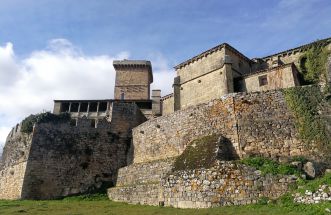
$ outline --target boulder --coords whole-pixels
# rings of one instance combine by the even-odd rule
[[[316,175],[316,170],[314,164],[312,162],[308,162],[304,164],[303,169],[306,174],[310,179],[314,179]]]
[[[302,162],[298,161],[293,161],[295,162],[291,162],[291,165],[295,167],[300,171],[302,170]]]

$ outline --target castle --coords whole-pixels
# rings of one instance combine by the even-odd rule
[[[261,195],[276,198],[285,192],[293,181],[287,176],[262,176],[250,168],[228,161],[250,155],[259,155],[283,161],[294,156],[305,156],[313,160],[324,162],[321,151],[316,151],[311,145],[309,149],[299,137],[294,116],[286,102],[282,89],[300,86],[304,83],[299,70],[303,71],[306,59],[305,52],[316,45],[331,50],[331,37],[323,40],[305,45],[262,58],[250,59],[231,46],[225,43],[208,50],[176,66],[177,75],[174,80],[172,94],[161,97],[161,90],[150,90],[153,77],[151,62],[143,60],[119,60],[113,62],[116,73],[114,99],[102,100],[55,100],[53,113],[59,116],[63,113],[70,113],[71,119],[67,121],[51,121],[36,123],[30,133],[21,132],[22,124],[17,125],[8,136],[2,158],[0,172],[0,199],[50,199],[107,189],[111,200],[135,203],[181,207],[208,207],[220,205],[253,203]],[[209,169],[199,168],[192,170],[176,170],[176,159],[198,139],[207,137],[212,144],[210,158],[216,150],[222,152]],[[331,75],[331,61],[329,56],[325,84],[329,84]],[[331,111],[327,109],[321,113],[321,118],[331,116]]]

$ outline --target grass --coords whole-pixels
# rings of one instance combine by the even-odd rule
[[[261,171],[262,175],[271,174],[275,175],[279,174],[284,175],[300,175],[300,171],[297,170],[297,168],[288,164],[282,164],[272,160],[266,158],[260,157],[256,156],[258,157],[250,157],[240,160],[240,162],[246,165],[251,166]]]
[[[313,180],[302,180],[298,182],[298,186],[299,188],[297,190],[298,192],[303,193],[307,190],[314,192],[317,191],[320,185],[327,185],[331,186],[331,173],[326,173],[324,176],[317,178]]]
[[[140,205],[131,205],[123,203],[118,203],[110,201],[106,199],[96,199],[74,198],[72,199],[68,198],[63,200],[37,201],[23,200],[25,201],[0,201],[0,214],[11,215],[21,214],[28,215],[87,215],[91,214],[96,215],[101,215],[105,214],[110,215],[150,215],[148,214],[154,215],[158,214],[171,215],[214,215],[218,214],[223,215],[259,215],[266,214],[270,215],[287,214],[293,215],[297,214],[304,215],[312,215],[325,214],[325,208],[331,208],[331,203],[323,203],[314,205],[290,204],[272,203],[274,204],[261,204],[242,206],[233,206],[204,209],[179,209],[167,207],[144,206]]]

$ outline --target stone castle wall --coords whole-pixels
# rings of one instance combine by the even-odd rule
[[[136,105],[127,103],[114,103],[111,123],[105,120],[99,122],[96,128],[92,126],[91,120],[85,119],[81,119],[77,122],[77,126],[72,126],[69,122],[65,123],[44,123],[36,124],[32,133],[27,141],[23,142],[11,137],[7,140],[2,163],[7,165],[2,169],[3,174],[0,179],[1,190],[0,191],[2,199],[49,199],[89,192],[93,192],[111,186],[116,179],[118,167],[119,168],[127,165],[128,157],[133,157],[129,150],[132,135],[131,129],[146,120]],[[8,147],[12,144],[22,148],[24,147],[29,148],[29,152],[21,159],[26,163],[19,163],[22,165],[17,167],[9,162],[10,158],[5,154],[11,154],[17,151],[16,147]],[[21,173],[14,177],[7,173],[16,168],[20,170]],[[22,184],[19,191],[13,192],[18,183]],[[20,131],[16,136],[25,136]],[[16,156],[13,160],[20,161]]]
[[[20,131],[20,125],[17,125],[10,133],[7,138],[6,144],[3,151],[0,169],[0,199],[16,199],[20,198],[22,190],[23,184],[23,180],[26,170],[26,166],[30,150],[32,135],[22,134]]]
[[[162,115],[165,115],[170,114],[174,112],[174,96],[175,95],[171,94],[167,96],[166,96],[161,99],[161,109]]]
[[[224,161],[220,161],[210,169],[202,169],[179,171],[173,172],[161,180],[161,191],[159,201],[163,203],[166,206],[182,208],[203,208],[230,205],[242,205],[246,204],[257,203],[258,199],[262,197],[267,197],[271,199],[276,199],[285,193],[288,189],[290,184],[295,182],[296,177],[288,176],[261,175],[261,173],[253,168],[232,162]]]
[[[313,156],[313,147],[307,149],[302,141],[299,140],[292,112],[288,109],[282,90],[275,90],[273,91],[250,93],[241,93],[229,95],[222,99],[215,100],[179,111],[148,121],[133,129],[134,163],[137,163],[177,156],[181,154],[189,142],[196,138],[214,133],[220,133],[231,141],[238,155],[243,156],[250,154],[260,154],[267,157],[272,157],[282,159],[291,156],[307,155]]]
[[[218,132],[223,134],[234,143],[238,143],[237,136],[237,129],[235,126],[236,122],[234,112],[233,98],[231,97],[222,100],[215,100],[206,104],[190,107],[184,110],[177,111],[172,114],[167,115],[154,119],[150,120],[135,128],[133,130],[134,163],[138,163],[178,156],[183,152],[189,142],[199,137]]]
[[[160,200],[159,198],[160,192],[160,179],[164,177],[166,173],[171,171],[174,159],[166,159],[162,160],[157,160],[149,162],[133,164],[129,166],[119,169],[116,185],[115,187],[108,189],[108,196],[114,201],[128,202],[138,204],[158,205]]]
[[[284,97],[284,93],[280,90],[275,90],[264,92],[231,94],[221,99],[212,101],[182,110],[146,122],[133,129],[133,142],[134,154],[133,165],[120,169],[119,186],[108,189],[108,196],[113,200],[133,203],[157,205],[162,204],[169,206],[184,208],[196,208],[236,204],[247,204],[256,202],[261,196],[276,198],[285,193],[289,185],[296,179],[290,176],[274,176],[270,175],[262,176],[259,171],[232,161],[227,162],[223,161],[209,169],[202,169],[174,171],[172,167],[161,169],[153,176],[154,172],[148,171],[148,166],[152,167],[161,159],[175,158],[181,154],[192,140],[212,134],[221,135],[232,144],[231,150],[241,157],[252,155],[258,155],[271,158],[280,161],[287,161],[294,156],[302,156],[317,161],[325,156],[311,142],[309,147],[298,138],[298,132],[296,128],[293,113],[289,110]]]

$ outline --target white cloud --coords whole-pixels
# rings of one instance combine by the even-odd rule
[[[0,149],[4,143],[8,133],[13,126],[30,114],[41,112],[44,110],[51,111],[53,107],[53,99],[100,99],[113,98],[115,74],[112,64],[114,59],[120,59],[129,58],[129,52],[124,52],[120,53],[116,56],[111,57],[106,55],[90,56],[83,54],[81,50],[65,39],[56,39],[49,42],[47,48],[33,52],[31,55],[24,59],[18,60],[15,56],[13,46],[10,42],[0,48]],[[156,57],[155,63],[152,58],[154,78],[154,88],[158,88],[168,93],[171,89],[171,85],[173,78],[168,67],[165,59],[161,57]]]

